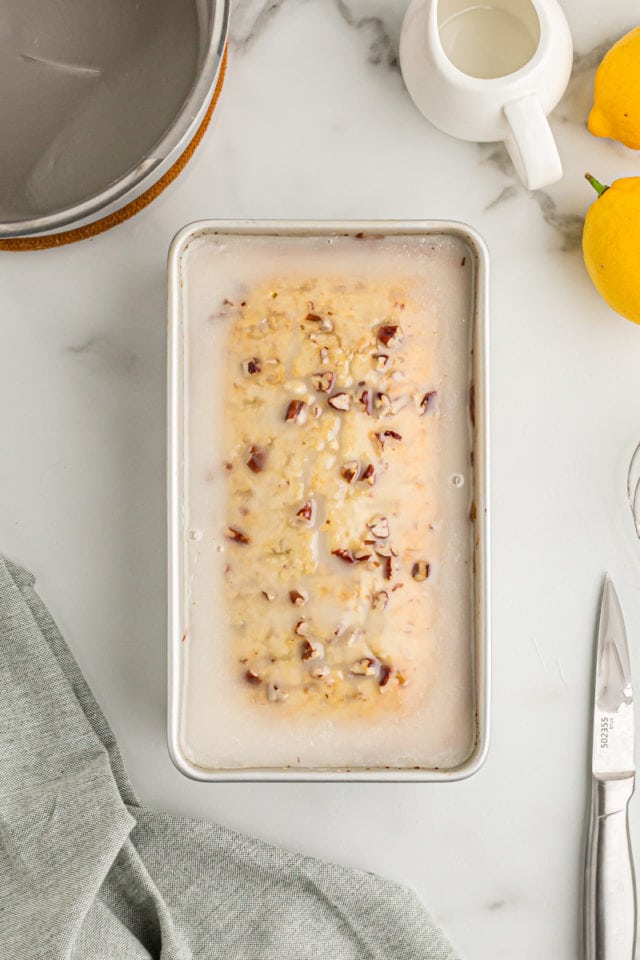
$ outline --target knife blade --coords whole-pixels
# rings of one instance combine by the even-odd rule
[[[586,960],[633,960],[636,934],[636,890],[628,821],[628,803],[633,793],[635,780],[633,691],[629,652],[624,620],[619,600],[611,579],[607,577],[603,588],[596,649],[593,712],[591,801],[585,874],[584,928]]]
[[[594,716],[592,766],[593,775],[623,777],[634,772],[634,721],[633,694],[629,652],[625,626],[620,603],[611,579],[606,577],[602,597],[597,642],[594,699]]]

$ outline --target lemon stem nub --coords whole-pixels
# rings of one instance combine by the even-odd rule
[[[596,191],[599,198],[609,189],[609,185],[604,185],[589,173],[585,173],[585,178],[591,185]]]

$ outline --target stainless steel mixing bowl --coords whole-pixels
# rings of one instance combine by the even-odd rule
[[[230,0],[65,0],[64,4],[43,0],[8,0],[0,26],[0,125],[4,132],[0,163],[0,238],[34,237],[66,231],[94,223],[127,206],[160,180],[187,148],[202,124],[216,87],[227,37]]]

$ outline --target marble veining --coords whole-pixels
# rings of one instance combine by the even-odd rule
[[[136,362],[136,354],[126,346],[117,343],[110,338],[102,335],[95,334],[89,336],[75,344],[69,345],[65,351],[72,356],[91,361],[92,365],[97,368],[117,372],[129,372]]]
[[[594,71],[597,67],[606,53],[625,31],[609,35],[595,46],[583,52],[578,51],[574,51],[573,68],[571,83],[575,83],[576,79],[586,71]],[[634,21],[630,21],[628,28],[629,29],[636,25]]]
[[[582,234],[583,216],[577,213],[563,212],[558,210],[556,202],[552,196],[541,190],[536,193],[534,199],[546,224],[552,228],[558,235],[562,252],[573,250],[580,246]]]
[[[368,57],[368,62],[375,66],[383,64],[395,69],[399,69],[397,50],[401,18],[394,16],[392,28],[387,21],[387,17],[367,14],[370,4],[348,3],[344,0],[332,0],[332,4],[338,12],[341,19],[351,28],[364,31],[370,37]],[[238,51],[245,51],[261,36],[275,17],[282,9],[295,3],[300,4],[300,0],[239,0],[233,11],[231,35],[234,46]],[[388,17],[389,8],[385,11]]]
[[[376,16],[359,16],[355,14],[351,6],[344,0],[335,0],[337,8],[342,18],[349,26],[358,30],[366,30],[370,32],[373,38],[370,42],[368,60],[374,66],[384,64],[395,69],[399,69],[396,40],[390,34],[382,17]]]
[[[503,188],[494,199],[489,202],[485,207],[485,211],[489,211],[518,195],[518,191],[514,183]]]
[[[248,50],[255,41],[267,28],[270,23],[281,10],[288,4],[290,0],[237,0],[232,9],[230,32],[231,43],[236,51],[241,52]]]

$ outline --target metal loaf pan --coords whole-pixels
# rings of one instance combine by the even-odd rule
[[[185,776],[204,781],[377,781],[416,782],[461,780],[475,773],[483,763],[488,749],[490,710],[490,590],[489,453],[489,376],[488,251],[480,235],[464,224],[446,221],[200,221],[184,228],[171,243],[168,266],[169,302],[168,352],[168,748],[174,764]],[[184,433],[186,407],[185,351],[188,334],[188,323],[183,304],[184,258],[191,243],[205,237],[227,235],[257,237],[451,236],[464,241],[473,265],[471,316],[470,395],[472,428],[473,474],[473,685],[475,720],[475,742],[471,753],[461,765],[450,769],[426,768],[317,769],[277,768],[206,769],[195,765],[185,754],[181,737],[186,664],[187,598],[188,571],[186,557],[186,485],[189,466]]]

